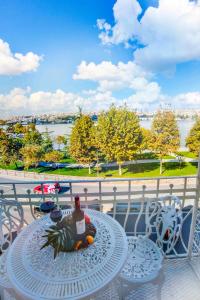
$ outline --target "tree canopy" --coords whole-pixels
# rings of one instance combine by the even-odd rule
[[[48,130],[48,128],[46,128],[46,129],[42,134],[42,142],[41,142],[44,153],[51,152],[53,149],[53,141]]]
[[[186,144],[190,151],[198,155],[200,151],[200,117],[198,117],[195,123],[191,129],[187,138],[186,139]]]
[[[41,133],[37,130],[35,124],[30,124],[26,126],[24,130],[24,136],[23,141],[25,145],[41,145],[42,143],[42,137]]]
[[[61,145],[65,145],[66,147],[67,143],[67,138],[63,135],[59,135],[55,137],[55,141],[58,145],[59,147],[59,151],[61,146]]]
[[[22,148],[22,140],[18,138],[13,138],[11,134],[9,134],[2,129],[0,129],[0,160],[3,164],[8,165],[12,163],[15,163],[17,166],[17,162],[21,157],[20,149]]]
[[[114,107],[116,106],[111,106],[107,112],[103,112],[99,115],[96,133],[97,133],[97,143],[100,150],[105,156],[109,161],[117,161],[119,168],[119,173],[121,176],[121,166],[124,161],[133,159],[135,154],[138,152],[140,145],[142,141],[142,134],[138,118],[136,114],[132,111],[128,110],[126,106],[119,108]]]
[[[80,163],[87,164],[91,165],[90,164],[94,161],[96,153],[96,149],[93,143],[93,123],[91,119],[88,115],[84,115],[82,114],[75,122],[74,126],[73,126],[70,138],[69,152],[72,157],[77,161]],[[89,174],[90,172],[90,165],[89,167]]]
[[[63,154],[59,151],[54,150],[50,152],[49,152],[44,155],[44,160],[48,162],[58,162],[63,158]]]
[[[162,173],[162,160],[165,155],[176,152],[179,149],[180,145],[180,136],[178,127],[175,115],[172,111],[158,111],[154,117],[152,124],[151,133],[151,137],[149,145],[152,150],[159,156],[160,160],[160,173]]]
[[[41,146],[39,145],[30,145],[30,144],[25,146],[21,149],[21,153],[23,157],[23,160],[25,168],[28,169],[30,166],[34,165],[36,167],[41,160],[43,156],[43,150]]]

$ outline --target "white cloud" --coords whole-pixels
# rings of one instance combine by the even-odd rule
[[[160,86],[155,82],[146,83],[146,86],[141,89],[135,90],[137,91],[130,96],[125,99],[124,100],[130,108],[132,108],[145,111],[146,110],[152,110],[152,111],[158,107],[161,101],[165,101],[165,97],[161,92]]]
[[[183,93],[178,95],[173,98],[173,102],[177,104],[177,106],[183,107],[183,105],[187,108],[199,108],[200,106],[200,92],[190,92],[188,93]]]
[[[111,92],[99,92],[97,91],[91,95],[86,96],[84,97],[74,93],[66,92],[62,90],[57,90],[54,92],[47,92],[41,91],[35,92],[31,92],[30,88],[24,89],[19,88],[15,88],[6,94],[0,94],[0,112],[3,116],[18,115],[32,114],[53,113],[64,112],[69,113],[78,111],[78,106],[82,107],[84,112],[99,111],[103,109],[108,108],[111,103],[115,103],[116,99],[112,96]]]
[[[171,97],[162,94],[159,85],[154,82],[148,82],[144,88],[133,91],[132,95],[123,99],[118,99],[112,95],[112,91],[101,91],[95,90],[83,91],[83,95],[62,91],[64,90],[57,90],[54,92],[44,92],[46,91],[31,92],[30,88],[25,89],[15,88],[6,94],[0,94],[0,114],[5,117],[13,115],[18,115],[52,113],[66,112],[67,113],[76,113],[78,110],[78,106],[81,106],[86,113],[93,112],[98,112],[108,108],[113,103],[118,106],[126,103],[130,109],[140,109],[144,111],[147,110],[153,111],[159,107],[160,103],[171,103],[173,108],[198,108],[200,104],[200,92],[194,92],[181,94]]]
[[[20,53],[12,53],[8,43],[4,42],[1,38],[0,41],[0,75],[17,75],[23,73],[32,71],[36,71],[42,58],[42,57],[37,55],[32,52],[29,52],[24,55]]]
[[[152,70],[170,70],[178,63],[200,59],[200,1],[178,0],[159,0],[159,7],[149,7],[140,22],[138,21],[137,17],[140,12],[137,1],[135,0],[117,0],[113,8],[115,23],[113,27],[105,21],[98,21],[98,26],[101,32],[100,37],[102,43],[107,44],[111,43],[116,44],[123,43],[126,45],[134,38],[146,47],[138,49],[134,52],[135,62],[138,64]]]
[[[146,108],[153,105],[157,107],[160,100],[166,98],[161,94],[161,89],[158,83],[154,81],[151,81],[152,74],[147,72],[142,68],[133,62],[124,63],[120,62],[115,65],[108,61],[104,61],[99,64],[92,63],[87,63],[83,60],[77,68],[77,73],[72,76],[76,80],[90,80],[98,83],[98,85],[96,90],[83,91],[84,95],[89,95],[94,101],[95,105],[97,105],[99,109],[107,107],[112,103],[119,104],[119,105],[125,102],[132,108]],[[113,91],[126,90],[128,89],[130,93],[132,92],[131,96],[124,99],[119,100],[111,96]],[[109,100],[106,106],[105,100],[108,98]],[[99,101],[100,97],[104,99],[104,101]]]
[[[113,27],[109,24],[103,19],[98,19],[97,21],[97,25],[100,31],[99,37],[101,40],[103,44],[112,44],[110,43],[117,44],[123,42],[127,42],[135,38],[135,33],[137,30],[138,26],[138,22],[137,18],[138,16],[141,12],[141,8],[138,3],[137,1],[131,0],[117,0],[113,8],[113,12],[115,19],[115,24]]]
[[[147,80],[151,75],[145,71],[141,67],[130,61],[127,63],[120,62],[116,65],[109,61],[104,61],[99,64],[96,64],[92,62],[88,63],[88,64],[83,60],[77,68],[77,73],[73,75],[73,79],[78,80],[89,80],[99,83],[98,90],[103,91],[107,91],[119,90],[125,88],[139,89],[146,84]]]

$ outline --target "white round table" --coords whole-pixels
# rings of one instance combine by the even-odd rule
[[[41,237],[52,223],[48,215],[35,221],[21,232],[12,245],[9,251],[7,261],[7,270],[9,279],[13,287],[20,296],[24,299],[32,299],[36,300],[43,299],[47,300],[64,299],[81,299],[93,295],[112,281],[120,272],[127,258],[127,240],[125,232],[119,223],[109,216],[98,211],[86,209],[85,213],[90,216],[92,222],[95,226],[97,230],[95,238],[95,242],[86,249],[68,253],[60,253],[54,261],[53,254],[53,250],[51,246],[40,250],[46,239]],[[64,210],[63,214],[70,214],[71,210]]]

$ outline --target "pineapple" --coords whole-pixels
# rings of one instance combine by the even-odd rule
[[[54,259],[59,253],[60,252],[66,252],[71,251],[73,250],[74,240],[74,235],[72,230],[70,226],[61,227],[57,225],[51,225],[48,230],[44,230],[48,233],[42,237],[48,238],[47,239],[46,243],[40,248],[42,249],[50,245],[54,248]]]
[[[47,230],[45,230],[47,234],[46,234],[42,237],[47,238],[47,240],[41,248],[42,249],[50,245],[54,248],[54,260],[59,253],[60,252],[67,252],[87,247],[89,243],[87,240],[87,236],[91,236],[92,239],[93,237],[93,242],[96,234],[96,230],[93,224],[91,222],[90,224],[86,224],[86,237],[83,241],[77,240],[76,232],[76,228],[71,215],[70,216],[66,216],[60,221],[58,221],[56,225],[54,225],[50,226]]]

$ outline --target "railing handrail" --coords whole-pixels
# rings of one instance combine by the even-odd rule
[[[185,244],[184,238],[181,235],[184,253],[178,253],[178,257],[185,257],[189,255],[200,254],[200,242],[195,240],[196,220],[196,215],[195,211],[199,211],[198,206],[200,196],[197,190],[200,185],[196,185],[197,175],[185,176],[135,178],[116,178],[72,180],[35,180],[20,181],[16,181],[2,182],[3,186],[6,187],[5,192],[0,188],[0,198],[9,200],[14,199],[20,203],[26,210],[28,219],[25,224],[31,223],[30,218],[36,218],[34,210],[35,206],[39,207],[42,202],[46,200],[53,200],[59,205],[73,205],[73,198],[77,193],[77,189],[83,203],[86,207],[95,203],[98,204],[100,210],[102,210],[106,213],[113,214],[113,217],[117,219],[124,228],[128,234],[142,234],[140,228],[140,217],[143,218],[140,212],[137,218],[133,217],[138,213],[131,211],[131,205],[137,203],[140,207],[141,212],[145,209],[144,201],[159,201],[163,196],[170,195],[177,195],[182,202],[181,207],[185,209],[184,216],[184,222],[186,222],[186,227],[190,229],[190,242]],[[42,187],[42,193],[36,195],[33,190],[33,185],[42,185],[56,182],[63,184],[63,193],[58,193],[58,189],[55,194],[45,194]],[[125,208],[127,205],[127,210],[120,210],[120,202]],[[188,222],[188,218],[192,218],[192,227]],[[132,216],[133,228],[130,222],[129,216]],[[195,242],[196,252],[193,251],[193,244]],[[120,188],[120,183],[124,183],[123,188]],[[200,231],[199,233],[199,239],[200,241]],[[176,253],[173,254],[176,258]]]

